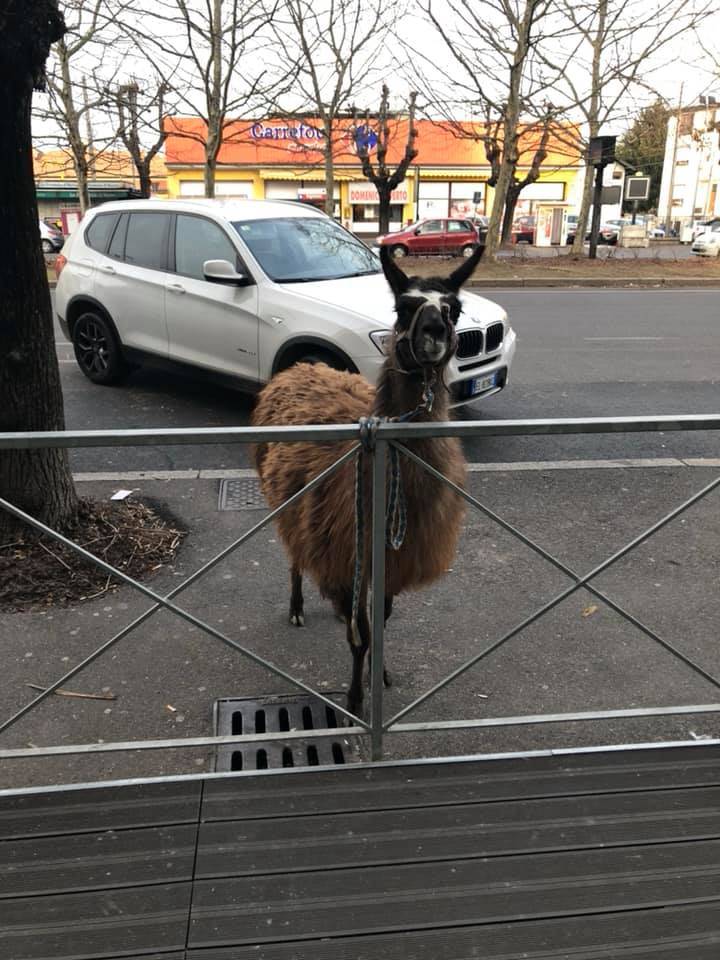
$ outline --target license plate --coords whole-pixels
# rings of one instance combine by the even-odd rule
[[[497,381],[497,373],[493,373],[482,377],[473,378],[470,382],[469,391],[469,395],[473,396],[483,392],[495,386]]]

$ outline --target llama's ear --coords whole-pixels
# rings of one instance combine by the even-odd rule
[[[409,283],[409,279],[405,273],[399,268],[395,260],[387,246],[380,246],[380,258],[384,274],[389,284],[394,295],[398,297],[408,289]]]
[[[444,285],[452,292],[457,293],[459,290],[472,274],[483,255],[485,248],[484,243],[477,246],[471,256],[464,260],[462,264],[444,281]]]

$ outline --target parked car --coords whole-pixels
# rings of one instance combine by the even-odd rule
[[[61,250],[64,244],[65,239],[62,232],[48,225],[42,218],[39,222],[39,230],[42,249],[45,254],[52,254]]]
[[[700,256],[717,257],[720,253],[720,220],[716,220],[711,225],[707,226],[703,232],[697,235],[692,244],[691,248],[691,252]]]
[[[703,233],[709,230],[711,230],[720,225],[720,218],[711,218],[698,221],[693,225],[691,238],[693,242]]]
[[[73,345],[79,368],[93,383],[110,384],[120,381],[132,365],[150,360],[193,368],[218,381],[256,391],[277,372],[300,361],[325,362],[334,367],[358,372],[375,382],[394,321],[394,301],[376,255],[355,236],[320,211],[286,201],[137,201],[109,203],[90,211],[70,237],[59,259],[56,307],[61,328]],[[502,307],[470,292],[462,292],[463,312],[457,325],[459,348],[448,369],[448,383],[457,404],[496,393],[506,385],[517,341]]]
[[[376,243],[381,246],[388,246],[396,259],[411,255],[458,254],[469,257],[479,242],[478,232],[470,219],[449,218],[437,219],[433,218],[417,221],[396,232],[378,237]]]
[[[472,218],[472,222],[478,233],[478,239],[481,244],[485,245],[489,224],[489,217],[481,215],[477,215]]]
[[[533,215],[519,217],[513,222],[511,234],[511,243],[525,242],[530,244],[534,243],[536,226],[536,217]]]
[[[574,242],[577,230],[578,216],[576,215],[568,215],[567,220],[567,232],[566,241],[567,245],[571,245]]]

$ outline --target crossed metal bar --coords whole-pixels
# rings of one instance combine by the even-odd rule
[[[352,725],[343,729],[344,735],[370,735],[373,760],[381,758],[384,734],[434,730],[591,720],[609,718],[720,712],[720,704],[578,712],[574,713],[411,723],[398,722],[479,662],[582,587],[719,689],[720,681],[589,582],[720,485],[719,476],[583,577],[408,449],[400,440],[445,436],[475,437],[479,436],[563,434],[720,429],[720,415],[667,417],[403,424],[387,422],[379,427],[372,456],[372,551],[371,558],[372,614],[371,723],[350,713],[335,702],[172,602],[173,598],[222,561],[304,495],[320,484],[360,451],[357,442],[315,478],[163,597],[0,497],[0,506],[155,601],[148,609],[0,725],[0,733],[9,728],[59,688],[160,609],[166,609],[219,640],[261,666],[339,711]],[[571,579],[572,584],[385,722],[383,718],[383,656],[384,622],[386,468],[388,442],[394,445],[406,456]],[[302,427],[230,428],[118,431],[67,431],[60,433],[0,433],[0,449],[19,448],[238,442],[299,442],[358,441],[357,425],[319,426]],[[74,745],[0,751],[0,759],[46,755],[205,746],[260,738],[252,735]],[[263,734],[260,739],[291,739],[304,733]],[[313,735],[337,735],[337,730],[316,730]]]

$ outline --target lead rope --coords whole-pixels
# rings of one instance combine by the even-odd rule
[[[355,563],[353,583],[351,622],[351,632],[353,645],[361,645],[357,627],[357,619],[365,558],[365,516],[362,466],[365,452],[374,450],[377,428],[381,422],[409,422],[421,412],[431,412],[434,399],[435,370],[429,382],[426,373],[421,403],[413,410],[397,418],[364,417],[359,420],[362,449],[358,452],[355,463]],[[400,467],[400,452],[396,447],[390,446],[390,479],[385,521],[385,544],[396,552],[403,545],[407,527],[407,512]]]

